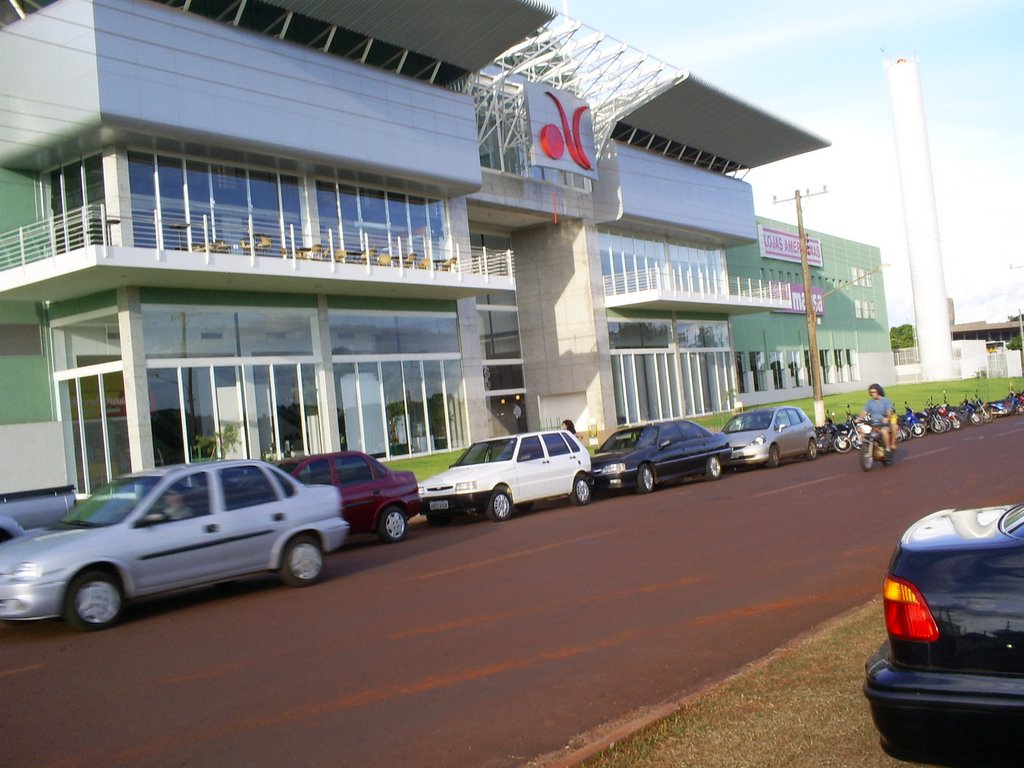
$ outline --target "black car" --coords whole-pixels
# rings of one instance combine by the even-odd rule
[[[885,750],[899,756],[941,751],[945,755],[961,746],[995,745],[996,750],[1011,740],[1019,741],[1020,728],[1024,725],[1024,505],[940,511],[915,523],[902,538],[893,555],[882,592],[888,639],[866,663],[865,693]]]
[[[712,432],[693,422],[686,420],[673,420],[619,429],[607,438],[597,451],[592,460],[592,472],[595,489],[611,490],[634,489],[639,493],[649,493],[660,483],[702,473],[707,479],[716,480],[721,476],[723,461],[729,457],[732,449],[725,435]]]

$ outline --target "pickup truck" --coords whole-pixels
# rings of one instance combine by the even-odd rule
[[[58,487],[8,493],[0,493],[0,544],[9,539],[23,535],[26,530],[48,526],[60,520],[74,507],[76,500],[75,487],[71,485]]]

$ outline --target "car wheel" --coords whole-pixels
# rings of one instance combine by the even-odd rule
[[[81,573],[72,580],[65,595],[63,615],[66,622],[77,630],[90,631],[104,629],[113,625],[121,615],[124,600],[121,584],[117,577],[108,571],[100,570],[89,570]]]
[[[768,458],[766,464],[768,468],[775,468],[779,466],[780,462],[780,453],[777,444],[772,444],[769,449]]]
[[[493,492],[487,506],[487,514],[490,520],[497,522],[507,521],[511,517],[513,510],[513,503],[509,492],[503,488],[499,488]]]
[[[637,479],[637,493],[642,494],[646,494],[653,491],[656,484],[656,480],[653,468],[650,464],[643,464],[638,468]]]
[[[323,570],[323,552],[317,539],[308,534],[301,534],[294,537],[286,544],[282,555],[279,573],[281,579],[287,586],[298,587],[310,585],[318,580]]]
[[[718,480],[722,475],[723,469],[721,459],[717,454],[708,457],[706,464],[704,475],[706,479],[711,481]]]
[[[806,461],[812,461],[817,457],[818,451],[816,440],[812,439],[809,440],[807,450],[805,454]]]
[[[379,519],[377,529],[377,535],[384,543],[393,543],[401,541],[405,538],[407,531],[407,518],[401,509],[395,506],[389,506],[383,510]]]
[[[437,527],[442,527],[447,526],[452,522],[452,518],[451,514],[443,513],[438,514],[430,514],[426,516],[427,523],[432,526]]]
[[[581,472],[575,476],[573,483],[573,488],[570,497],[574,505],[582,506],[587,504],[591,501],[592,495],[592,488],[590,480],[585,473]]]

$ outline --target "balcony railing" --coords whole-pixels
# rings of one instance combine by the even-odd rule
[[[788,283],[737,278],[728,279],[724,274],[667,266],[660,268],[645,268],[604,276],[605,296],[623,296],[651,292],[657,292],[669,298],[676,296],[682,299],[737,304],[762,304],[774,307],[788,307],[791,302],[790,287]]]
[[[302,261],[330,262],[334,265],[359,265],[369,273],[382,269],[394,270],[399,274],[447,273],[491,277],[515,278],[514,261],[512,251],[480,248],[462,248],[458,243],[440,248],[424,238],[374,238],[366,235],[345,244],[334,230],[324,230],[322,242],[307,242],[293,225],[284,227],[278,222],[261,222],[250,216],[233,229],[233,238],[227,239],[225,227],[215,230],[207,216],[191,221],[160,216],[158,212],[144,216],[109,217],[104,205],[88,205],[61,217],[55,217],[0,234],[0,272],[93,246],[148,248],[163,252],[179,251],[205,254],[207,264],[215,254],[234,254],[247,258],[254,267],[258,256],[290,260],[296,265]]]

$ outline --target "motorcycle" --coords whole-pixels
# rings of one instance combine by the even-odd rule
[[[885,444],[880,426],[866,421],[861,421],[857,428],[862,441],[860,449],[860,463],[863,471],[869,471],[877,460],[887,466],[892,463],[892,453]]]
[[[923,437],[926,433],[926,425],[922,420],[905,401],[905,413],[899,418],[899,423],[906,426],[912,438]]]

